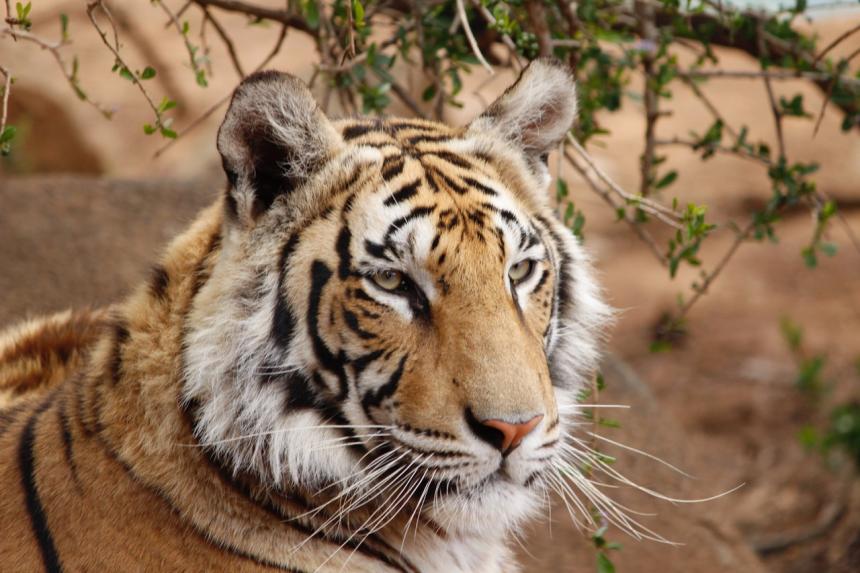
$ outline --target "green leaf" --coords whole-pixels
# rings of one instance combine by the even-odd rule
[[[307,0],[302,2],[302,6],[306,21],[311,29],[317,29],[319,26],[320,19],[318,7],[316,0]]]
[[[2,133],[0,133],[0,144],[4,144],[9,142],[16,136],[17,130],[15,126],[11,125],[6,125]]]
[[[190,29],[190,26],[188,21],[184,21],[181,27],[181,31],[182,35],[187,35]]]
[[[809,268],[816,268],[818,263],[814,247],[805,247],[801,252],[805,265]]]
[[[796,323],[789,317],[783,317],[780,321],[780,328],[784,338],[792,351],[792,352],[796,352],[800,350],[803,340],[803,330],[801,326]]]
[[[118,70],[119,75],[123,78],[133,82],[135,78],[134,77],[130,70],[124,66],[120,66]]]
[[[61,25],[61,39],[64,41],[68,39],[68,28],[69,18],[65,13],[61,13],[59,17]]]
[[[208,82],[206,78],[205,71],[204,69],[198,69],[195,75],[197,84],[202,87],[208,87]]]
[[[677,171],[673,170],[665,174],[655,185],[655,189],[659,190],[669,186],[677,179],[678,175]]]
[[[15,127],[11,125],[7,125],[4,129],[2,133],[0,133],[0,155],[7,156],[11,153],[12,147],[11,143],[15,136],[17,131]]]
[[[156,76],[156,70],[150,66],[146,66],[144,70],[140,74],[140,80],[147,80],[152,78]]]
[[[809,449],[815,448],[819,443],[820,439],[817,431],[814,427],[806,425],[798,433],[797,437],[799,442],[805,447]]]
[[[615,573],[616,570],[614,565],[604,552],[599,552],[597,555],[597,569],[598,573]]]
[[[422,93],[422,99],[424,102],[433,100],[436,94],[436,88],[435,84],[427,87]]]
[[[354,23],[356,30],[361,31],[365,28],[365,11],[363,6],[359,0],[353,0],[353,17]]]
[[[163,137],[171,139],[176,139],[178,134],[174,131],[166,127],[162,127],[160,130],[160,133]]]
[[[162,100],[158,107],[159,113],[163,113],[167,111],[176,107],[177,103],[165,96]]]
[[[143,130],[146,135],[150,135],[156,132],[157,128],[152,125],[147,123],[143,125]]]
[[[834,243],[824,242],[820,244],[820,250],[827,256],[832,257],[836,255],[838,251],[838,245]]]

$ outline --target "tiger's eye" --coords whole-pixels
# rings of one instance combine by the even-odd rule
[[[513,284],[518,284],[524,281],[532,274],[535,264],[533,260],[527,259],[513,265],[508,272],[509,277]]]
[[[381,289],[392,291],[398,289],[403,283],[404,278],[401,272],[393,270],[383,270],[372,275],[372,279]]]

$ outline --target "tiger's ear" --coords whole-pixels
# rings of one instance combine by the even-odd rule
[[[545,164],[547,155],[560,143],[572,126],[577,114],[577,103],[574,77],[569,68],[554,58],[540,58],[531,62],[522,72],[516,82],[512,85],[469,126],[469,132],[491,132],[520,148],[531,161]]]
[[[270,207],[277,197],[287,196],[303,185],[343,144],[342,138],[319,108],[308,88],[298,79],[288,74],[272,71],[254,73],[245,79],[235,90],[224,120],[218,132],[217,145],[230,186],[228,190],[228,209],[242,222],[250,224]]]

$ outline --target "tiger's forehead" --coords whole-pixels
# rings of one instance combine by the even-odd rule
[[[374,184],[365,186],[348,208],[353,231],[362,238],[362,250],[382,264],[405,259],[435,266],[459,266],[458,261],[473,268],[477,260],[501,265],[515,253],[521,253],[539,243],[538,233],[528,216],[529,209],[518,198],[515,187],[518,181],[505,177],[504,163],[487,151],[487,147],[469,136],[466,130],[426,120],[384,119],[340,121],[337,125],[347,145],[354,148],[375,148],[382,158]]]

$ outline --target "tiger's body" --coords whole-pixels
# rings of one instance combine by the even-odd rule
[[[545,153],[568,131],[575,109],[569,73],[555,63],[537,61],[499,101],[467,129],[418,120],[326,120],[294,79],[273,72],[250,77],[237,91],[219,135],[219,147],[230,184],[228,192],[171,245],[149,281],[121,305],[104,310],[53,317],[11,331],[0,339],[0,468],[0,569],[28,571],[201,571],[516,571],[507,535],[540,506],[560,443],[565,441],[575,394],[596,363],[599,332],[609,318],[580,247],[556,221],[546,197]]]

